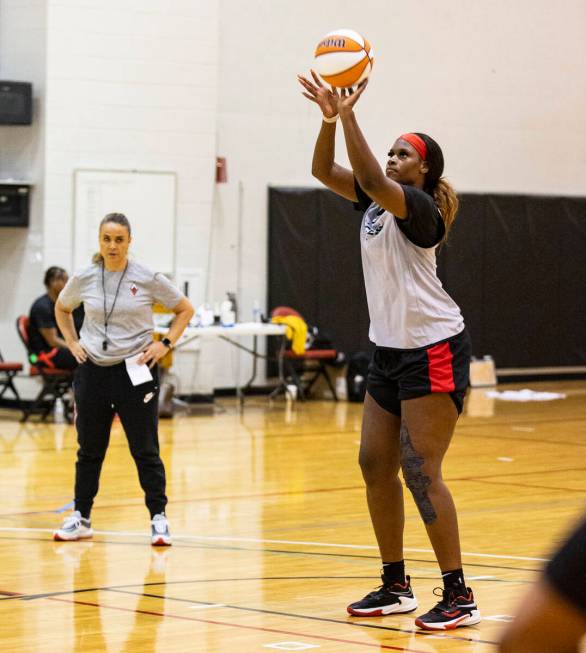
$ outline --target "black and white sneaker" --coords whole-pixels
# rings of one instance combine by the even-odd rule
[[[396,583],[385,583],[384,576],[381,575],[382,585],[367,595],[361,600],[351,604],[347,607],[347,611],[350,615],[364,617],[373,617],[394,614],[411,612],[417,608],[418,604],[410,585],[410,577],[406,575],[406,581],[404,584]]]
[[[435,588],[433,593],[439,596],[437,589],[441,592],[442,600],[433,608],[428,612],[415,620],[415,624],[420,628],[426,630],[449,630],[464,626],[474,625],[481,621],[481,616],[474,598],[471,588],[466,588],[466,594],[462,595],[453,590],[448,590],[440,588]]]

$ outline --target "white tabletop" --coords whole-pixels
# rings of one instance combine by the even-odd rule
[[[232,336],[236,337],[240,336],[263,335],[284,335],[286,328],[284,325],[270,323],[252,322],[247,323],[238,323],[233,326],[225,326],[219,325],[192,327],[188,326],[185,330],[180,341],[187,338],[202,337],[216,337],[221,336],[228,337]],[[159,326],[154,329],[156,333],[163,334],[168,333],[168,327],[161,327]]]

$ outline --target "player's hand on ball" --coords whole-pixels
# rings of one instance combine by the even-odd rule
[[[297,76],[299,82],[306,91],[301,93],[311,101],[317,103],[325,117],[331,118],[338,114],[338,102],[339,98],[336,89],[330,89],[323,85],[323,84],[315,72],[311,69],[311,73],[314,83],[310,81],[305,77],[301,75]]]
[[[356,90],[348,89],[342,89],[338,104],[338,111],[341,116],[345,113],[351,112],[361,95],[364,91],[368,83],[368,79],[365,79],[359,83]]]

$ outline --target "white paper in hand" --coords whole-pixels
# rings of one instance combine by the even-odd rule
[[[154,379],[149,368],[146,364],[138,365],[138,359],[142,356],[142,352],[125,360],[126,368],[131,381],[134,386],[142,384]]]

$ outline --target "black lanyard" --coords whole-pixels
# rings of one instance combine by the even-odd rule
[[[104,305],[104,331],[105,329],[104,339],[102,343],[102,350],[106,352],[108,343],[108,338],[107,334],[108,322],[113,312],[122,282],[128,267],[128,260],[118,283],[113,303],[109,312],[107,312],[105,282],[105,271],[104,273],[105,264],[103,261],[102,265],[102,285]]]

